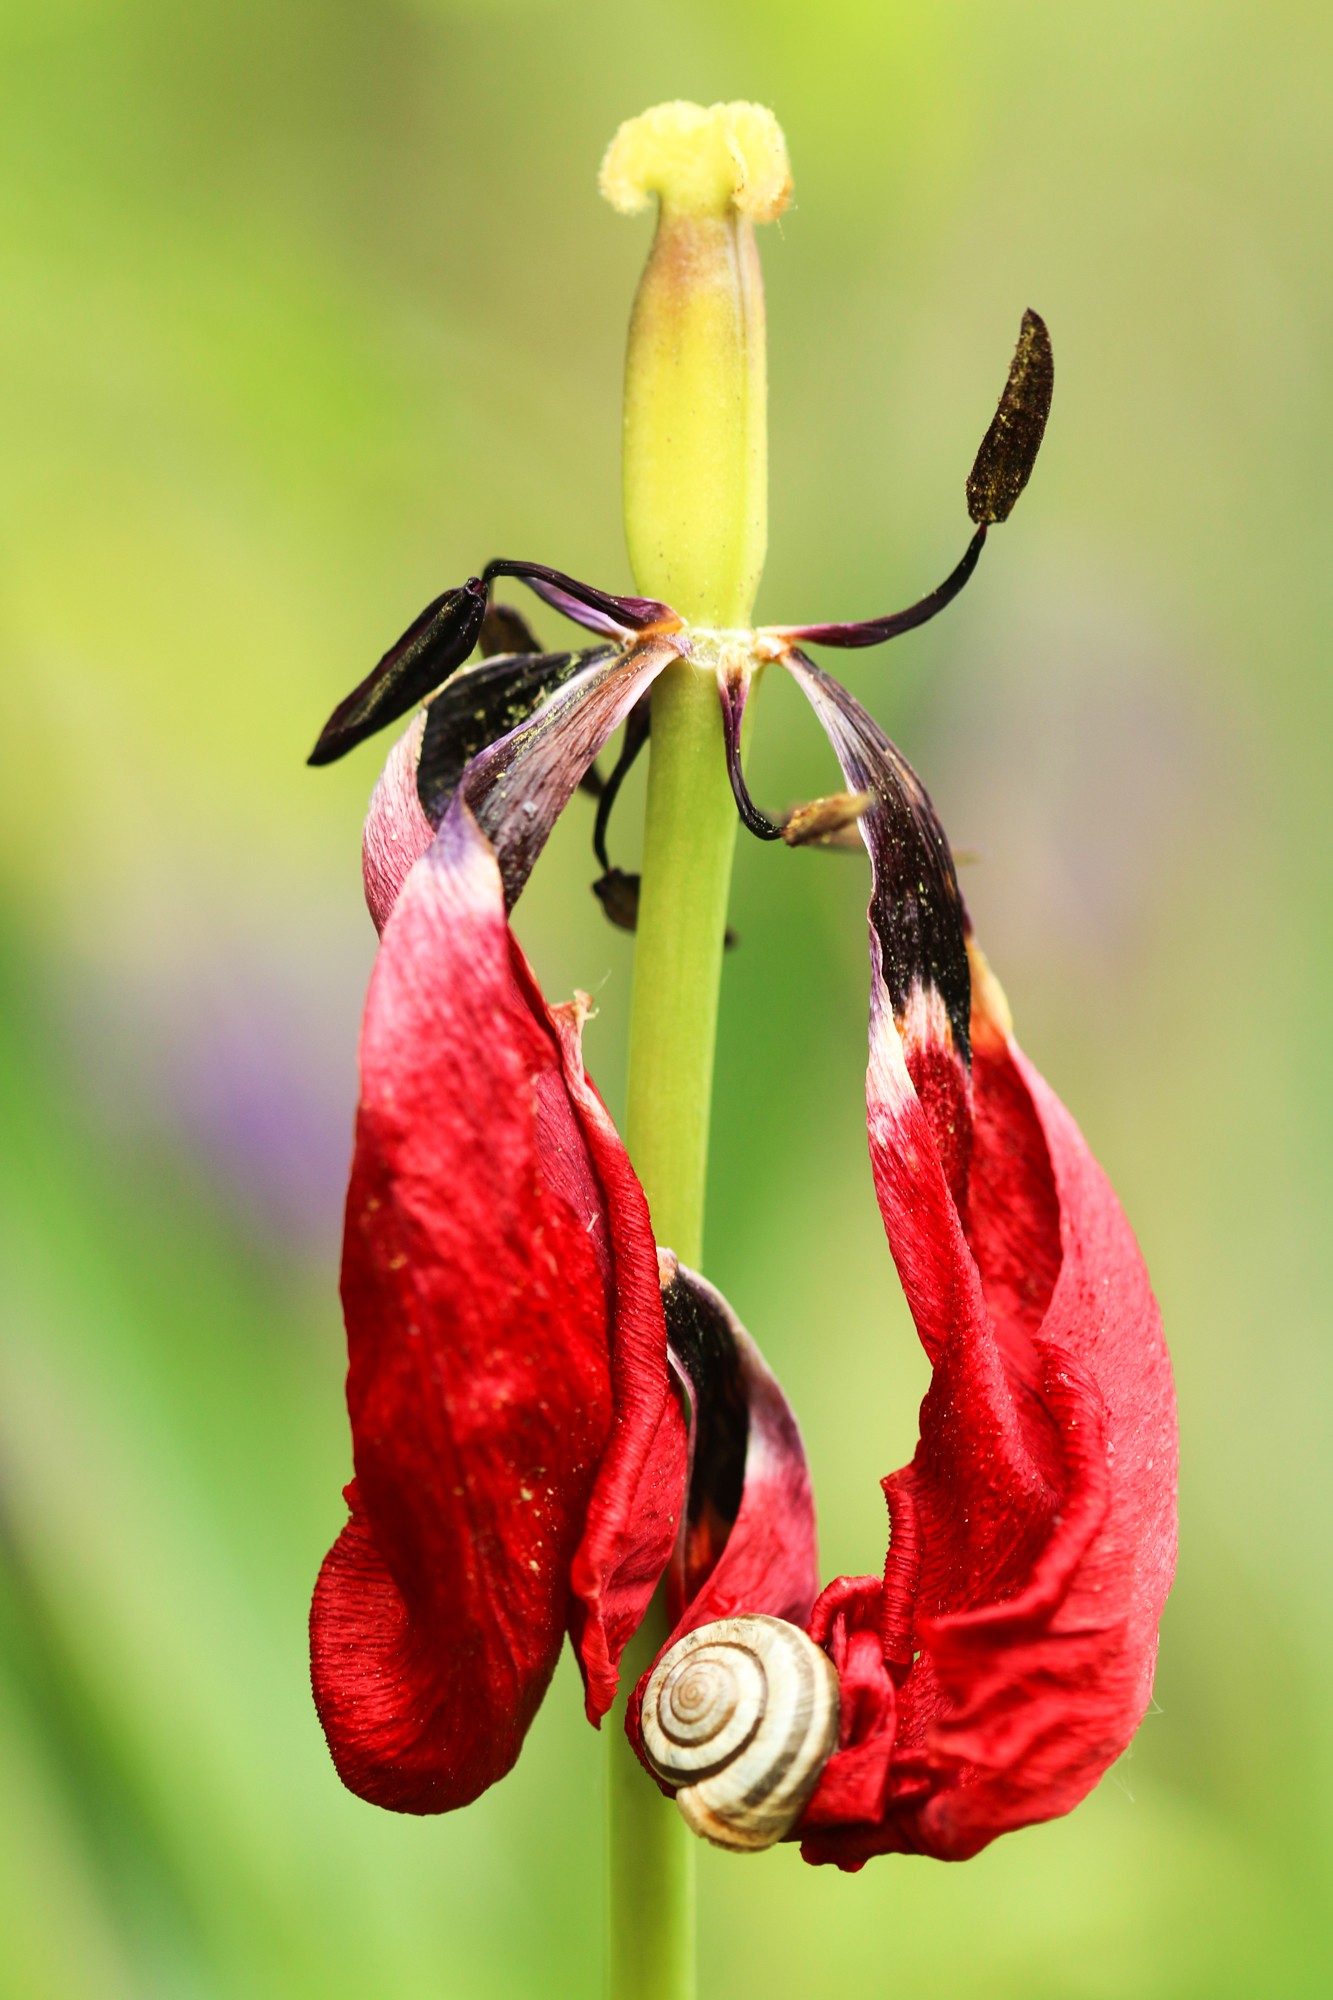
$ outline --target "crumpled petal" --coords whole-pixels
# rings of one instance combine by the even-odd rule
[[[815,1513],[810,1475],[796,1418],[759,1349],[721,1293],[667,1251],[658,1252],[670,1354],[691,1392],[690,1478],[685,1521],[669,1574],[672,1643],[700,1624],[754,1610],[804,1624],[818,1589]]]
[[[462,1806],[510,1768],[551,1675],[566,1626],[587,1621],[571,1589],[571,1566],[592,1521],[603,1524],[603,1568],[620,1583],[599,1666],[605,1678],[668,1559],[685,1485],[686,1430],[667,1367],[654,1242],[626,1160],[582,1075],[577,1016],[552,1017],[509,931],[495,855],[460,801],[412,873],[387,922],[368,997],[362,1044],[362,1093],[345,1234],[343,1281],[356,1478],[346,1491],[351,1518],[322,1566],[311,1612],[312,1679],[337,1770],[351,1790],[379,1805],[416,1813]],[[653,1475],[609,1475],[638,1455]]]
[[[680,1397],[667,1377],[667,1328],[646,1199],[610,1117],[582,1067],[576,1032],[565,1026],[566,1081],[607,1207],[615,1281],[615,1323],[612,1357],[613,1425],[587,1508],[585,1529],[572,1564],[571,1635],[584,1677],[587,1715],[596,1724],[611,1705],[617,1689],[619,1656],[642,1620],[679,1534],[689,1463],[688,1431]]]
[[[844,1675],[843,1737],[797,1830],[806,1858],[855,1868],[873,1853],[902,1850],[965,1859],[1002,1832],[1069,1811],[1127,1745],[1150,1699],[1158,1623],[1175,1562],[1176,1425],[1170,1367],[1146,1270],[1118,1202],[1069,1115],[1014,1044],[1003,999],[968,931],[947,845],[924,790],[858,703],[796,654],[789,662],[828,730],[848,782],[876,794],[860,825],[874,866],[868,1128],[875,1183],[891,1251],[933,1373],[913,1464],[884,1481],[892,1532],[883,1580],[841,1579],[823,1594],[810,1626]],[[959,998],[970,988],[970,1018],[960,1027]]]
[[[809,1623],[810,1636],[827,1650],[840,1676],[839,1746],[826,1765],[818,1787],[803,1816],[800,1830],[810,1844],[815,1829],[825,1826],[839,1828],[850,1822],[879,1822],[883,1812],[895,1747],[897,1690],[885,1659],[881,1632],[882,1580],[877,1577],[842,1577],[822,1592]]]
[[[687,1632],[717,1619],[764,1612],[802,1626],[809,1617],[818,1587],[815,1512],[809,1473],[797,1421],[760,1351],[720,1293],[666,1250],[658,1252],[670,1355],[690,1391],[690,1474],[685,1516],[668,1575],[668,1607],[672,1628],[658,1658]],[[633,1692],[626,1714],[626,1730],[642,1760],[639,1714],[651,1667]]]

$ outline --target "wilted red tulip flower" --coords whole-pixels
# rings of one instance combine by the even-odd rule
[[[1174,1549],[1175,1426],[1169,1367],[1145,1270],[1116,1199],[1067,1113],[1014,1045],[1000,992],[971,940],[948,843],[918,779],[862,706],[801,651],[801,643],[869,646],[924,621],[956,595],[1028,478],[1046,419],[1052,372],[1045,326],[1028,314],[1002,401],[967,487],[975,537],[948,583],[909,611],[865,624],[723,632],[687,623],[660,601],[613,597],[539,565],[502,561],[436,600],[329,721],[311,760],[323,763],[427,699],[390,755],[365,827],[365,892],[382,935],[362,1032],[362,1088],[342,1266],[355,1468],[348,1523],[323,1565],[311,1615],[314,1693],[340,1776],[364,1798],[402,1811],[462,1806],[511,1767],[569,1631],[595,1721],[611,1706],[622,1652],[665,1573],[675,1627],[627,1713],[635,1746],[699,1832],[739,1848],[796,1836],[807,1858],[851,1867],[889,1849],[962,1859],[1001,1832],[1069,1810],[1126,1746],[1146,1706]],[[608,914],[633,926],[636,882],[607,863],[607,817],[625,769],[647,734],[647,689],[678,658],[716,675],[728,768],[742,820],[757,835],[794,844],[862,838],[872,860],[869,1143],[888,1241],[933,1373],[913,1464],[884,1481],[891,1535],[883,1576],[837,1579],[818,1596],[811,1492],[800,1437],[778,1386],[724,1300],[656,1241],[642,1187],[581,1063],[584,1002],[548,1007],[507,922],[554,820],[580,786],[601,790],[595,832]],[[740,764],[741,721],[754,668],[790,670],[829,736],[849,789],[773,821],[753,803]],[[542,654],[515,612],[488,604],[491,584],[516,576],[603,641],[582,653]],[[626,748],[604,784],[593,760],[622,723]]]

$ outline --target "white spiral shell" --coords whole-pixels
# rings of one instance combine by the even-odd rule
[[[800,1628],[774,1616],[754,1614],[712,1622],[687,1634],[660,1660],[648,1683],[642,1708],[641,1738],[648,1761],[665,1783],[676,1786],[676,1803],[693,1831],[720,1846],[744,1851],[765,1848],[780,1840],[800,1816],[839,1737],[839,1676],[827,1656]]]

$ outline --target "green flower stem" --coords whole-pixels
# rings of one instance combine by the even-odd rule
[[[694,2000],[696,1949],[695,1839],[672,1803],[662,1796],[641,1766],[624,1733],[624,1695],[650,1665],[668,1634],[664,1596],[659,1590],[646,1619],[621,1658],[622,1694],[603,1726],[607,1736],[608,1940],[608,1990],[611,2000]]]
[[[657,1236],[691,1266],[700,1265],[712,1071],[726,911],[737,819],[724,764],[717,692],[713,675],[683,663],[664,674],[655,692],[641,899],[635,957],[627,1129],[629,1150],[647,1192]],[[680,1815],[649,1781],[623,1734],[623,1701],[607,1721],[611,2000],[690,2000],[695,1991],[695,1841]],[[622,1687],[628,1691],[651,1663],[669,1630],[661,1591],[622,1661]]]
[[[603,164],[602,189],[617,207],[631,211],[658,197],[658,227],[633,310],[626,365],[624,475],[627,540],[637,588],[674,606],[694,627],[737,628],[749,623],[766,544],[766,366],[762,283],[753,224],[780,213],[790,189],[785,147],[775,120],[759,107],[666,105],[622,126]],[[701,1263],[709,1119],[722,954],[737,821],[725,768],[720,710],[708,639],[696,637],[696,659],[666,669],[653,692],[651,748],[630,1031],[626,1142],[647,1196],[657,1239],[694,1268]],[[623,1736],[623,1697],[609,1721],[608,1806],[611,2000],[693,2000],[695,1914],[693,1835],[642,1770]],[[622,1688],[631,1689],[667,1636],[661,1592],[622,1664]]]
[[[631,1018],[626,1141],[648,1198],[657,1238],[694,1269],[702,1263],[703,1218],[715,1040],[729,888],[738,819],[726,773],[718,693],[713,673],[683,662],[665,671],[654,693],[643,859]]]

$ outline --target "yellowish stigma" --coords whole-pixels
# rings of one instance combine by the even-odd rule
[[[638,589],[672,604],[689,621],[732,628],[749,625],[767,540],[766,350],[763,287],[753,225],[780,215],[791,193],[791,176],[782,131],[770,110],[744,102],[706,108],[680,102],[657,106],[620,126],[602,165],[601,190],[616,209],[632,214],[658,197],[658,224],[632,315],[627,354],[624,417],[624,491],[627,542]]]
[[[661,197],[664,206],[697,214],[724,214],[730,205],[753,221],[771,221],[787,207],[792,185],[785,140],[774,114],[764,106],[743,102],[702,107],[684,100],[659,105],[621,124],[603,159],[599,186],[606,199],[621,213],[641,212],[652,194]]]

